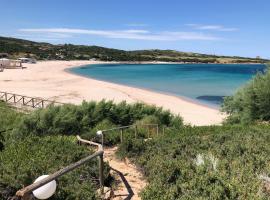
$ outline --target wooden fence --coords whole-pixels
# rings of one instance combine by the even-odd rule
[[[135,124],[131,125],[125,126],[110,128],[112,129],[99,130],[102,132],[101,137],[101,144],[104,145],[104,137],[106,137],[106,133],[107,134],[112,131],[118,131],[119,129],[120,137],[120,142],[122,143],[124,139],[124,130],[127,129],[133,129],[134,131],[134,137],[137,138],[138,136],[138,128],[139,126],[144,127],[146,127],[147,131],[147,139],[151,138],[151,130],[152,128],[157,129],[153,132],[158,136],[160,133],[160,128],[158,124]],[[164,135],[165,128],[164,129],[163,127],[162,132]]]
[[[20,190],[17,191],[16,194],[17,197],[21,197],[24,200],[28,200],[32,199],[32,191],[33,191],[54,180],[55,180],[63,175],[72,171],[89,161],[97,157],[98,157],[99,167],[99,181],[101,190],[101,194],[103,194],[104,182],[104,164],[103,155],[104,153],[103,146],[100,144],[80,138],[80,136],[77,136],[78,142],[80,144],[84,144],[93,145],[97,147],[98,149],[96,152],[82,159],[59,170],[45,178],[37,182],[25,187]]]
[[[48,100],[42,98],[36,97],[31,97],[23,95],[11,93],[5,92],[1,92],[0,90],[0,100],[1,100],[7,103],[17,106],[35,108],[33,109],[45,108],[50,105],[63,105],[64,103]]]
[[[99,182],[101,191],[101,195],[103,195],[104,181],[104,162],[103,158],[104,154],[103,146],[104,142],[104,135],[105,135],[112,131],[115,131],[120,130],[120,135],[121,141],[122,143],[124,139],[123,134],[124,136],[124,130],[129,128],[133,128],[134,130],[134,137],[137,138],[138,134],[138,126],[147,127],[148,133],[148,140],[150,137],[150,130],[151,126],[156,128],[155,135],[159,136],[159,125],[157,124],[134,124],[136,125],[132,125],[112,128],[111,129],[101,130],[101,135],[102,139],[101,144],[86,140],[85,140],[79,137],[81,136],[76,136],[78,141],[78,145],[83,144],[95,146],[97,147],[97,151],[93,154],[89,155],[89,156],[78,161],[63,168],[43,179],[37,182],[25,187],[21,189],[16,192],[16,196],[20,197],[24,200],[28,200],[32,199],[32,191],[33,191],[54,180],[55,180],[63,175],[72,171],[94,158],[98,157],[99,167]],[[163,135],[164,133],[164,128],[163,130]]]

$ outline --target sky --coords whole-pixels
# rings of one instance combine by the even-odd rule
[[[270,59],[270,0],[264,0],[145,0],[26,0],[0,0],[1,15],[0,20],[0,36],[5,36],[59,44],[67,43],[87,45],[95,45],[126,50],[149,49],[169,49],[181,51],[203,53],[219,55],[241,56],[252,57],[259,56]]]

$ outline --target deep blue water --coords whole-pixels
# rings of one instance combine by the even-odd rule
[[[216,105],[220,104],[224,96],[232,95],[235,91],[249,80],[259,71],[262,72],[265,70],[265,65],[257,65],[239,64],[235,65],[227,64],[99,64],[95,65],[89,65],[71,69],[71,72],[96,79],[132,86],[143,88],[165,93],[188,98],[209,104]]]

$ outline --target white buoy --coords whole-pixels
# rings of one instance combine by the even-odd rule
[[[50,182],[37,189],[33,191],[33,195],[38,199],[47,199],[49,198],[55,193],[56,189],[56,181],[54,180]],[[35,183],[49,176],[50,175],[43,175],[39,177],[33,182]]]

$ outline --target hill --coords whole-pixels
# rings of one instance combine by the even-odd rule
[[[48,43],[43,43],[20,39],[4,37],[0,37],[0,53],[8,53],[11,58],[26,57],[31,57],[40,60],[85,60],[94,59],[106,61],[156,61],[175,62],[198,63],[264,63],[269,61],[269,60],[257,58],[253,58],[221,56],[202,54],[196,53],[182,52],[171,50],[147,50],[127,51],[115,49],[96,46],[76,45],[71,44],[55,45]]]

